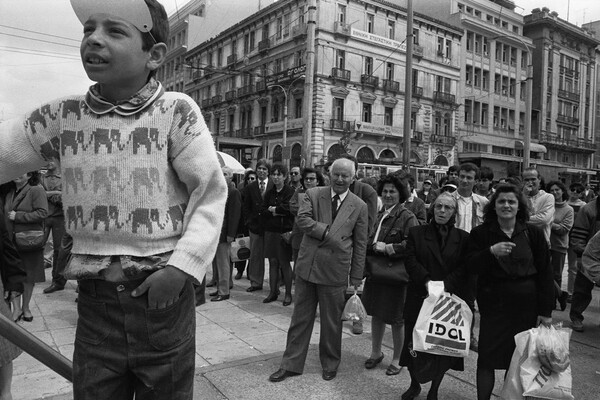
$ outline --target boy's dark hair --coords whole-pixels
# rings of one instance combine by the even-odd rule
[[[167,14],[163,6],[156,0],[144,0],[149,10],[151,17],[153,26],[150,33],[142,33],[142,50],[149,51],[155,43],[162,43],[168,45],[169,29],[169,23]]]
[[[449,176],[450,172],[454,172],[458,173],[458,167],[455,165],[453,165],[449,167],[447,171],[447,175]]]
[[[41,175],[39,171],[33,171],[29,173],[31,174],[28,180],[28,184],[31,186],[36,186],[40,184],[41,182]]]
[[[479,179],[487,179],[493,182],[494,176],[493,170],[490,167],[484,166],[482,166],[479,170]]]
[[[468,162],[460,164],[458,171],[458,172],[462,171],[469,172],[475,172],[475,179],[479,179],[479,174],[480,170],[478,166],[473,163]]]
[[[568,200],[569,196],[567,189],[563,182],[556,180],[549,182],[546,186],[546,192],[550,193],[551,191],[550,190],[552,186],[557,186],[561,189],[562,193],[562,199],[563,201]]]

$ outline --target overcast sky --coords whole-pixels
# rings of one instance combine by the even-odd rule
[[[79,42],[82,35],[82,27],[71,8],[69,0],[0,0],[0,120],[12,118],[23,114],[29,110],[55,98],[72,94],[83,94],[92,83],[87,79],[79,58]],[[578,25],[600,19],[600,0],[516,0],[517,12],[528,15],[533,8],[545,6],[559,13],[559,18],[566,19],[570,3],[569,21]],[[159,0],[170,14],[185,4],[188,0]],[[244,0],[211,0],[215,2],[232,2]]]

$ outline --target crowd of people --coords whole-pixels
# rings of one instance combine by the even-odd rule
[[[78,317],[73,357],[73,390],[75,399],[192,398],[195,369],[195,305],[205,300],[198,293],[212,262],[212,281],[203,284],[217,289],[209,294],[213,301],[229,300],[233,279],[242,279],[245,269],[250,282],[247,292],[262,291],[265,284],[265,258],[269,264],[269,292],[263,302],[275,302],[284,286],[283,307],[295,303],[280,369],[268,378],[275,383],[302,373],[318,306],[321,329],[319,349],[323,380],[334,380],[341,361],[342,313],[350,289],[359,292],[370,263],[405,268],[407,277],[382,282],[369,268],[362,295],[372,322],[372,347],[364,368],[373,368],[382,362],[381,342],[385,326],[391,324],[394,350],[386,375],[396,375],[407,365],[412,381],[401,399],[414,399],[422,390],[413,370],[411,332],[430,281],[443,281],[446,289],[463,297],[474,311],[478,306],[481,319],[479,340],[469,344],[478,349],[477,382],[478,399],[491,397],[494,369],[507,369],[516,333],[540,323],[548,324],[557,302],[562,310],[570,300],[572,329],[583,331],[583,312],[590,302],[593,283],[580,267],[589,252],[586,246],[600,229],[600,204],[587,186],[572,184],[568,190],[559,182],[550,182],[547,193],[537,170],[528,167],[521,176],[501,179],[496,187],[492,171],[469,163],[450,168],[443,182],[426,181],[417,192],[413,178],[405,171],[378,179],[357,179],[358,162],[346,154],[319,170],[285,165],[259,160],[238,186],[230,169],[221,168],[212,136],[195,101],[183,93],[166,91],[154,75],[167,56],[168,18],[163,6],[155,0],[110,3],[72,0],[74,10],[83,27],[80,56],[87,75],[94,83],[85,94],[50,101],[20,118],[0,123],[0,264],[5,301],[0,304],[1,314],[22,324],[33,320],[30,305],[34,284],[44,282],[44,247],[51,233],[52,283],[43,290],[48,295],[63,289],[67,279],[78,280]],[[13,360],[21,350],[0,338],[0,397],[9,399]],[[227,253],[239,234],[250,237],[250,258],[231,263]],[[427,398],[436,400],[443,375],[434,376]],[[566,253],[569,267],[566,295],[559,281]],[[354,320],[353,333],[362,333],[362,321]],[[457,358],[447,368],[463,369],[461,360]]]

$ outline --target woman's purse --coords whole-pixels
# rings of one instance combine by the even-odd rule
[[[44,247],[45,243],[45,235],[43,230],[26,230],[28,231],[16,232],[14,235],[14,241],[17,248],[20,252],[29,252],[33,251],[40,250]]]
[[[389,257],[381,255],[367,255],[365,262],[365,274],[367,277],[369,282],[397,286],[408,284],[409,277],[403,260],[391,259]]]

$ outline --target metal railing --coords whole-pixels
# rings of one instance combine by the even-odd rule
[[[339,80],[349,81],[351,77],[351,71],[345,69],[334,67],[332,69],[332,77]]]
[[[374,87],[377,87],[379,82],[379,78],[378,77],[366,74],[362,74],[364,75],[361,75],[361,82],[362,84]]]
[[[382,85],[383,89],[390,91],[398,92],[400,91],[399,86],[399,82],[397,81],[392,80],[384,79]]]

